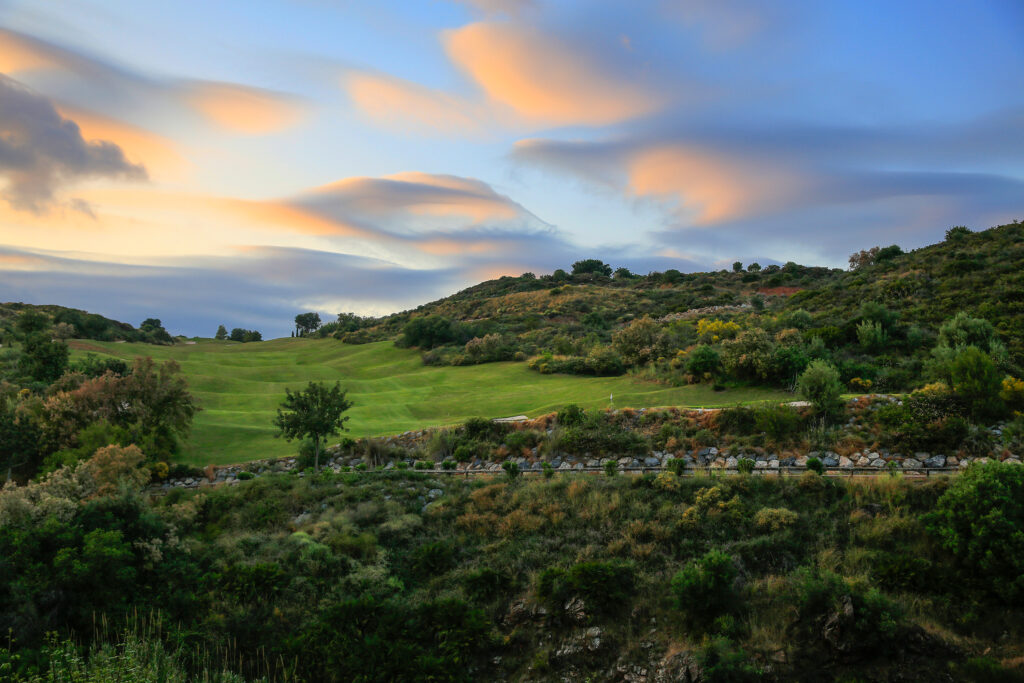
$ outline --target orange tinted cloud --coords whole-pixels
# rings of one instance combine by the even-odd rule
[[[650,113],[660,108],[659,98],[635,85],[610,75],[608,70],[574,49],[536,31],[522,26],[502,23],[479,22],[448,32],[444,41],[450,58],[482,88],[492,100],[510,108],[522,117],[548,125],[607,125]]]
[[[270,91],[233,84],[208,82],[192,86],[187,96],[190,103],[208,120],[226,130],[240,134],[257,135],[277,132],[293,126],[301,119],[302,111],[296,102],[281,95]]]
[[[157,180],[178,179],[184,175],[188,167],[188,163],[171,140],[136,126],[89,111],[59,105],[58,110],[64,117],[72,120],[79,126],[83,138],[87,140],[108,140],[118,145],[124,152],[129,161],[144,165],[151,177]]]
[[[358,72],[347,75],[345,86],[354,103],[375,122],[395,127],[414,126],[418,128],[426,128],[449,134],[479,134],[482,130],[482,122],[487,115],[482,105],[401,79]]]
[[[58,68],[63,63],[56,55],[46,49],[39,43],[26,37],[10,31],[0,29],[0,73],[13,74],[23,71]]]
[[[706,224],[719,222],[750,214],[754,211],[769,208],[790,196],[801,183],[800,179],[785,169],[730,158],[691,146],[672,145],[638,150],[628,162],[628,192],[637,196],[677,200],[687,213],[691,213],[697,223]]]

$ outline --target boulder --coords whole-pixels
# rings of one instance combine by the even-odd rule
[[[877,468],[883,468],[886,466],[886,462],[880,458],[876,458],[870,461],[870,467]]]
[[[826,456],[821,458],[821,462],[825,467],[830,468],[839,466],[839,459],[835,457],[830,456]]]
[[[871,465],[871,460],[866,456],[862,455],[857,459],[855,463],[857,467],[867,467]]]
[[[922,463],[914,458],[906,458],[901,462],[901,467],[905,469],[922,469]]]
[[[838,463],[839,468],[851,468],[854,466],[854,462],[848,457],[844,456],[840,456]]]
[[[661,462],[659,458],[651,456],[653,457],[648,457],[644,459],[644,465],[647,467],[657,467],[661,466]]]
[[[934,455],[924,460],[924,467],[929,468],[941,468],[945,467],[946,461],[946,457],[943,455]]]
[[[731,456],[726,459],[726,465],[725,463],[726,468],[731,469],[735,469],[738,465],[738,460],[735,456]]]

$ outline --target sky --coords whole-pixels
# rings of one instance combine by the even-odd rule
[[[773,0],[365,0],[177,0],[0,0],[0,301],[61,304],[132,322],[159,317],[172,334],[211,336],[218,325],[262,330],[264,337],[286,336],[296,313],[313,309],[326,321],[339,312],[379,315],[415,307],[486,279],[526,272],[547,273],[592,256],[639,273],[676,268],[685,272],[722,268],[734,261],[842,266],[854,250],[897,243],[907,250],[936,242],[955,224],[981,229],[1024,218],[1024,4],[1017,0]]]

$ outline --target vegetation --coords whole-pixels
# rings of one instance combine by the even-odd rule
[[[1019,466],[992,464],[972,468],[964,477],[913,484],[891,476],[871,481],[743,476],[676,478],[669,486],[661,476],[437,478],[415,472],[267,475],[231,486],[145,498],[139,495],[139,455],[123,449],[0,495],[0,628],[17,638],[0,649],[0,669],[8,679],[27,681],[63,667],[97,672],[158,665],[174,675],[240,680],[425,680],[612,679],[617,666],[660,667],[679,679],[686,666],[712,680],[890,680],[912,674],[917,680],[1021,680],[1013,670],[1024,636],[1015,551],[1023,530],[1018,508],[1024,492]],[[982,536],[965,535],[964,516],[991,521]],[[138,629],[139,614],[162,627]]]
[[[313,442],[314,458],[314,472],[319,471],[319,459],[321,448],[321,442],[345,429],[344,424],[350,417],[343,415],[352,405],[338,382],[331,388],[321,382],[310,382],[305,389],[294,392],[286,388],[286,397],[278,411],[274,423],[285,440],[311,438]]]

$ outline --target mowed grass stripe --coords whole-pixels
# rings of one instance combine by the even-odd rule
[[[196,465],[232,463],[295,453],[296,445],[275,438],[272,420],[287,388],[298,389],[310,381],[340,381],[354,403],[349,424],[351,436],[381,436],[427,427],[454,424],[475,416],[500,417],[521,414],[536,416],[573,403],[589,408],[607,408],[609,394],[614,394],[616,407],[691,406],[715,407],[765,400],[791,400],[789,393],[757,388],[715,392],[707,385],[669,387],[624,377],[602,378],[537,374],[521,363],[497,363],[464,367],[424,367],[417,351],[396,348],[391,342],[352,346],[329,339],[282,339],[259,343],[239,344],[210,341],[170,347],[123,343],[71,342],[76,356],[92,351],[127,359],[148,355],[159,361],[172,359],[179,363],[192,391],[204,407],[195,420],[191,440],[179,460]]]

